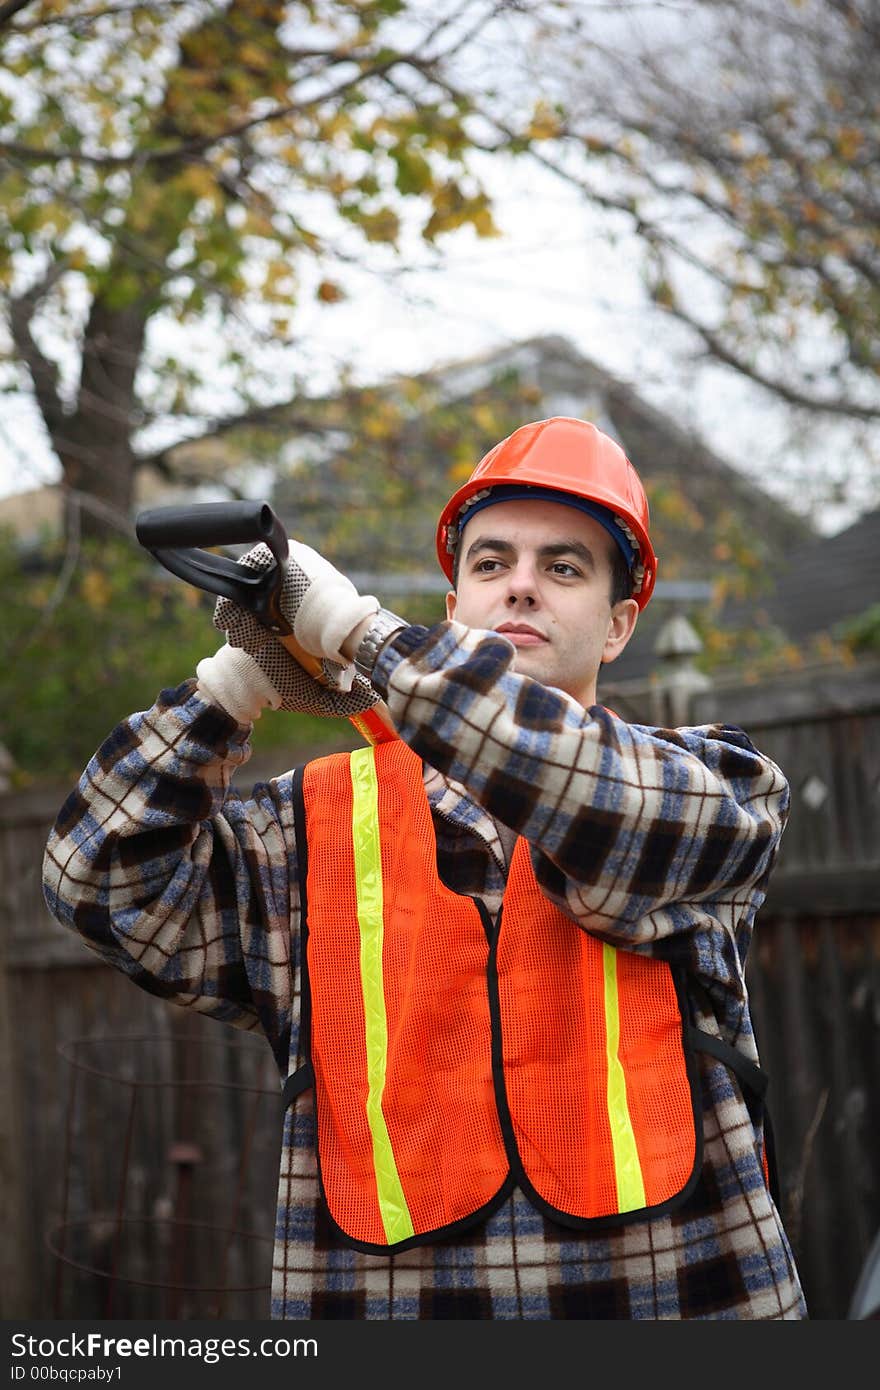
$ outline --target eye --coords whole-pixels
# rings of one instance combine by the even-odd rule
[[[568,562],[560,561],[556,561],[551,567],[552,572],[564,578],[574,577],[578,577],[580,572],[576,567]]]
[[[496,572],[497,568],[501,567],[502,563],[499,559],[484,558],[477,561],[474,567],[474,572],[488,574]]]

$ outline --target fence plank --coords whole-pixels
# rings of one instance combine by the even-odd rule
[[[26,1236],[22,1197],[25,1187],[25,1149],[19,1089],[14,1068],[9,1063],[16,1054],[12,1020],[12,1007],[16,981],[9,968],[6,934],[0,930],[0,1231],[4,1232],[0,1245],[0,1318],[7,1320],[13,1317],[20,1288],[29,1289],[32,1282],[31,1245]],[[8,847],[0,833],[0,919],[9,919],[2,885],[8,882],[11,870],[7,860]]]

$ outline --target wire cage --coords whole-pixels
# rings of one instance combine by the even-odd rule
[[[264,1039],[213,1025],[211,1038],[193,1029],[125,1036],[77,1037],[57,1046],[68,1071],[57,1208],[48,1221],[43,1236],[54,1266],[53,1317],[57,1319],[260,1319],[268,1316],[281,1121],[278,1074]]]

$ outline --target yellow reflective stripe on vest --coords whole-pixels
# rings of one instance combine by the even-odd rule
[[[606,1032],[608,1113],[611,1132],[617,1190],[618,1211],[623,1212],[645,1207],[645,1190],[633,1127],[628,1105],[625,1074],[619,1058],[619,1033],[620,1029],[617,975],[617,953],[614,947],[603,943],[603,965]]]
[[[388,1243],[393,1244],[414,1234],[382,1108],[387,1062],[387,1023],[382,966],[384,924],[383,913],[384,904],[378,808],[378,788],[373,747],[352,751],[350,762],[353,795],[352,828],[358,924],[360,931],[360,969],[365,1021],[365,1036],[368,1082],[366,1113],[371,1136],[379,1207]]]

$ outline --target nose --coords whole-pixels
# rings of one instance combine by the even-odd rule
[[[523,559],[508,573],[508,592],[506,598],[507,605],[512,608],[519,606],[530,609],[534,608],[537,602],[537,587],[533,567]]]

